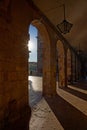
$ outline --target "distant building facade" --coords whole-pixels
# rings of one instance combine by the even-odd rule
[[[37,44],[37,73],[40,77],[41,76],[43,72],[42,67],[43,69],[43,41],[40,33],[38,31]]]
[[[37,62],[29,62],[29,75],[37,75]]]

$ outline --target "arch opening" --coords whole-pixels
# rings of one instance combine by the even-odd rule
[[[45,92],[46,87],[45,89],[44,84],[48,81],[45,81],[46,77],[46,70],[50,71],[49,70],[50,66],[49,62],[50,64],[49,60],[50,61],[49,57],[46,57],[47,55],[50,56],[49,53],[49,40],[46,28],[45,27],[39,20],[33,20],[30,25],[29,28],[30,29],[31,24],[33,27],[37,29],[37,36],[35,37],[36,39],[37,45],[37,49],[35,55],[37,55],[36,62],[36,71],[35,73],[31,73],[30,68],[30,59],[29,61],[29,79],[28,77],[29,83],[29,102],[30,106],[32,106],[38,103],[41,99]],[[30,45],[29,48],[29,52],[30,50],[31,52],[29,58],[31,57],[31,55],[32,51],[30,49]],[[30,36],[31,39],[31,34],[29,34]],[[33,46],[32,44],[31,48]]]

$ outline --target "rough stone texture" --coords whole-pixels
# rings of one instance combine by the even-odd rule
[[[0,19],[0,67],[0,93],[0,101],[1,99],[0,106],[0,128],[4,127],[7,128],[12,129],[22,116],[27,123],[28,123],[29,118],[25,117],[27,118],[25,120],[24,116],[25,115],[30,116],[30,114],[27,110],[26,113],[24,114],[24,108],[26,109],[27,104],[28,106],[28,49],[27,45],[28,41],[28,27],[31,21],[32,21],[33,13],[31,8],[29,8],[25,0],[21,0],[17,1],[18,0],[13,0],[11,4],[11,9],[8,15],[7,14],[7,12],[5,12],[6,15],[1,16]],[[55,67],[53,67],[53,62],[51,60],[51,44],[46,30],[44,26],[40,27],[40,31],[43,36],[44,42],[44,67],[43,86],[43,93],[46,95],[53,95],[56,91],[56,86],[55,71]],[[18,124],[20,125],[18,127],[17,124],[15,129],[20,126],[21,120]],[[9,21],[8,21],[7,16],[10,16],[9,17]],[[55,57],[55,55],[52,56]],[[27,113],[29,113],[29,114],[25,114]]]
[[[11,4],[12,9],[8,15],[8,17],[11,12],[10,21],[7,20],[7,16],[8,8],[6,7],[3,7],[3,12],[5,8],[6,8],[6,11],[4,16],[3,13],[0,17],[0,91],[0,129],[3,127],[7,128],[6,126],[10,125],[9,126],[9,130],[11,126],[12,130],[14,125],[17,120],[18,122],[21,117],[22,123],[24,119],[25,121],[24,125],[28,123],[30,112],[29,114],[30,109],[27,109],[28,103],[28,49],[27,45],[28,39],[28,23],[29,25],[28,13],[29,11],[28,6],[25,0],[20,1],[14,0],[13,1]],[[25,119],[25,115],[27,115],[26,118],[27,119]],[[27,111],[24,111],[24,107],[26,110]],[[20,124],[21,120],[19,123]],[[1,10],[1,6],[0,8]]]
[[[44,44],[43,49],[43,94],[48,96],[52,96],[56,94],[56,46],[55,42],[56,40],[55,33],[49,26],[47,22],[43,20],[41,22],[41,16],[39,16],[35,10],[29,6],[26,0],[12,0],[11,4],[9,0],[8,0],[3,1],[6,2],[4,5],[2,0],[0,6],[0,130],[3,127],[13,130],[17,129],[18,127],[22,130],[27,130],[30,116],[30,109],[28,105],[28,53],[28,45],[27,47],[28,41],[28,31],[29,25],[34,19],[35,23],[33,23],[39,30],[42,36]],[[59,61],[61,65],[59,76],[60,80],[59,81],[60,85],[58,86],[65,86],[65,81],[64,62],[64,53],[62,48],[61,50],[60,50],[63,55],[59,54],[63,57]],[[23,122],[23,124],[22,128],[21,128],[20,124],[22,124]],[[36,20],[35,19],[39,19],[38,21]]]
[[[76,62],[75,55],[72,51],[71,56],[71,69],[72,75],[71,76],[72,82],[73,84],[76,80],[75,73],[76,75],[76,67],[75,69],[76,66]]]
[[[69,49],[67,51],[67,75],[68,83],[71,82],[71,53]]]
[[[64,87],[65,85],[65,70],[64,72],[65,68],[64,62],[65,58],[64,60],[65,56],[64,51],[64,47],[61,41],[58,41],[57,43],[58,57],[58,63],[59,75],[58,74],[59,78],[59,84],[58,82],[59,86],[60,87]]]
[[[80,60],[76,57],[76,81],[79,81],[81,78],[81,64]]]

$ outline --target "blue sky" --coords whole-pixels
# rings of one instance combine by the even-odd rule
[[[30,35],[29,46],[29,50],[31,51],[29,59],[30,62],[37,62],[37,37],[36,39],[37,35],[37,31],[36,27],[32,26],[33,25],[30,25],[29,30]]]

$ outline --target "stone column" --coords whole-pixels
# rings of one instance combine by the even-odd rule
[[[65,71],[66,60],[65,62],[66,59],[64,51],[64,47],[62,42],[60,41],[57,42],[58,56],[58,80],[59,78],[58,83],[58,85],[61,89],[62,88],[66,86],[65,83],[65,77],[66,73],[65,75],[66,69]]]
[[[80,70],[78,70],[79,68],[78,64],[79,65],[78,63],[78,59],[76,55],[76,81],[80,80],[79,79],[78,71]]]
[[[65,48],[65,52],[64,55],[65,53],[64,62],[64,68],[65,80],[65,87],[67,87],[67,48]]]
[[[71,82],[71,51],[68,47],[67,52],[67,81],[69,85]]]
[[[28,50],[26,40],[27,42],[27,36],[28,30],[27,26],[28,20],[25,20],[28,18],[28,14],[26,18],[26,2],[21,3],[21,0],[18,5],[14,1],[12,13],[12,18],[10,22],[11,23],[8,23],[6,14],[5,16],[4,14],[2,18],[0,14],[0,129],[3,130],[1,129],[18,130],[16,129],[28,130],[29,128],[29,122],[31,114],[31,111],[29,106],[28,95]],[[20,10],[22,11],[23,9],[23,13],[21,12],[20,14]],[[25,10],[25,14],[24,12]],[[5,17],[6,15],[6,19]]]
[[[81,64],[79,59],[77,57],[77,80],[79,81],[81,78]]]
[[[55,53],[53,49],[54,48],[45,47],[47,48],[43,48],[43,54],[44,52],[43,59],[43,94],[46,96],[52,96],[56,94],[56,58]]]
[[[75,55],[72,51],[71,56],[71,83],[74,83],[76,79],[76,76],[75,78],[76,74],[76,62]]]

